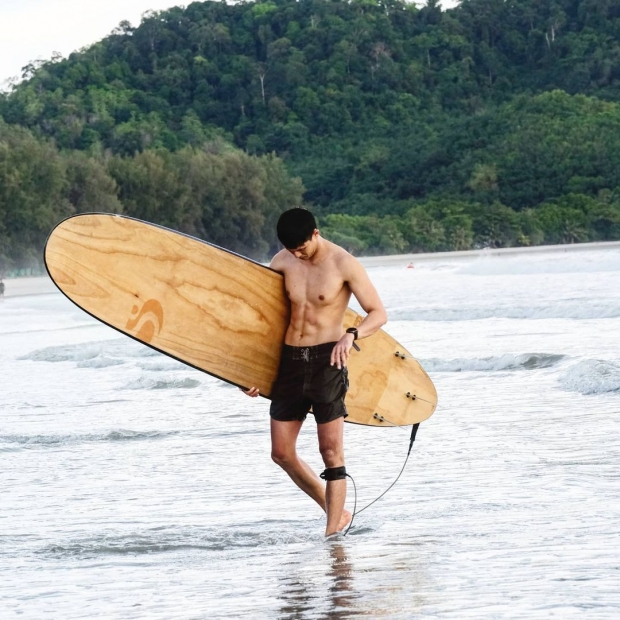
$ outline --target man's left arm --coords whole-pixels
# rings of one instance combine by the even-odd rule
[[[343,275],[349,287],[366,314],[361,324],[357,326],[358,339],[366,338],[379,330],[387,321],[387,314],[383,304],[376,290],[364,268],[354,257],[348,256],[344,266]],[[340,368],[346,365],[351,347],[354,341],[354,335],[350,333],[345,333],[333,349],[331,357],[331,364]]]

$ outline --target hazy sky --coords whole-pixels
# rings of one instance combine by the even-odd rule
[[[123,20],[127,20],[134,26],[139,25],[142,13],[149,10],[161,10],[184,4],[190,4],[190,0],[0,0],[0,88],[6,88],[6,81],[14,77],[21,77],[21,68],[33,60],[50,58],[55,51],[66,57],[72,52],[87,46],[105,37]],[[443,0],[442,4],[446,9],[456,4],[457,0]]]
[[[36,59],[49,59],[54,52],[59,52],[64,56],[104,38],[123,20],[128,20],[135,26],[139,25],[142,13],[149,10],[161,10],[185,3],[183,1],[167,0],[0,0],[0,87],[6,80],[16,76],[21,76],[21,68]]]

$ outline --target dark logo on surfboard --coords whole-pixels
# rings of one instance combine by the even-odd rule
[[[132,316],[128,321],[126,327],[128,331],[132,332],[139,326],[137,333],[135,333],[135,337],[143,342],[150,343],[153,337],[160,332],[163,326],[163,308],[157,300],[151,299],[145,302],[141,309],[136,305],[134,305],[131,312]]]

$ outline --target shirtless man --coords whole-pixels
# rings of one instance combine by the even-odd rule
[[[272,458],[306,494],[318,503],[327,514],[326,537],[342,531],[351,520],[351,513],[344,509],[346,494],[346,475],[343,442],[344,419],[347,415],[344,400],[348,386],[346,363],[355,340],[371,336],[387,322],[387,316],[383,304],[362,265],[342,248],[321,237],[312,214],[304,208],[294,208],[282,214],[277,225],[278,237],[285,248],[276,254],[270,264],[273,269],[283,274],[286,292],[291,303],[291,318],[285,337],[281,364],[271,397],[271,428]],[[316,419],[319,449],[326,468],[321,477],[326,480],[326,486],[295,451],[297,438],[310,406]],[[358,327],[344,333],[342,322],[352,293],[367,315]],[[253,398],[259,395],[258,389],[254,387],[244,392]]]

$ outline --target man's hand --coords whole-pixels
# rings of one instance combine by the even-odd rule
[[[252,387],[247,390],[240,388],[241,391],[248,396],[255,398],[255,397],[259,396],[259,389],[255,387]]]
[[[350,333],[345,333],[333,348],[330,359],[331,366],[336,365],[338,369],[346,366],[348,361],[349,353],[354,341],[354,335]]]

